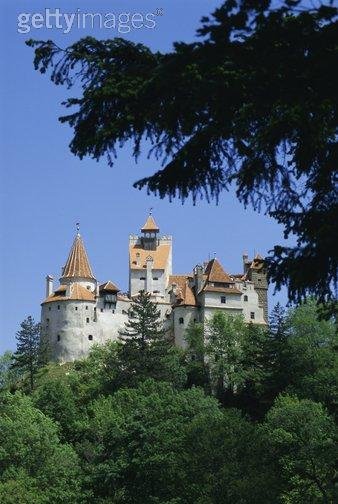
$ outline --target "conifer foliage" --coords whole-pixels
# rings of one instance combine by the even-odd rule
[[[134,299],[128,314],[128,321],[125,325],[125,328],[120,333],[123,339],[129,338],[131,340],[137,342],[137,343],[142,351],[147,345],[150,345],[158,341],[163,337],[164,332],[162,327],[161,316],[160,312],[150,298],[150,294],[144,291],[140,291],[139,295]]]
[[[160,312],[155,304],[151,300],[150,294],[140,290],[139,295],[135,298],[128,313],[128,320],[120,333],[120,337],[123,343],[118,353],[121,372],[119,377],[123,380],[127,380],[129,384],[148,377],[159,378],[168,378],[168,366],[171,367],[176,359],[177,350],[173,348],[170,342],[166,337]]]
[[[337,282],[337,206],[336,175],[338,155],[337,132],[337,101],[338,73],[331,70],[337,66],[338,9],[336,1],[272,0],[225,0],[212,15],[203,18],[198,33],[199,39],[189,43],[175,42],[172,52],[162,53],[121,38],[98,40],[92,37],[84,38],[64,49],[52,41],[26,41],[35,51],[34,66],[43,74],[49,71],[53,83],[70,87],[81,83],[82,89],[64,102],[68,112],[59,119],[73,128],[73,137],[70,143],[70,150],[81,159],[88,155],[98,160],[103,156],[112,164],[119,148],[131,140],[135,159],[143,149],[158,162],[158,171],[136,182],[133,186],[164,197],[220,198],[222,191],[234,188],[240,202],[266,212],[284,227],[285,236],[295,236],[293,246],[275,245],[269,261],[269,275],[278,288],[287,285],[290,300],[297,303],[311,294],[323,302],[330,302],[329,309],[334,313]]]
[[[14,356],[13,368],[18,368],[24,373],[28,373],[29,379],[30,389],[33,390],[34,384],[34,378],[40,364],[40,332],[41,328],[40,323],[35,323],[33,317],[29,316],[21,323],[21,329],[16,333],[17,345],[17,349]]]

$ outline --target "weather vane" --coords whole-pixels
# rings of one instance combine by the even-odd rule
[[[152,215],[153,207],[150,207],[149,211],[149,215]]]
[[[76,229],[79,234],[80,227],[80,223],[78,221],[76,224]]]

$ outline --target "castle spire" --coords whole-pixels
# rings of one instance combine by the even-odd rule
[[[85,247],[82,238],[79,233],[79,223],[76,224],[77,234],[75,238],[66,263],[63,269],[62,278],[78,278],[95,279],[91,268]]]
[[[147,219],[141,230],[142,233],[157,233],[159,232],[159,228],[154,219],[152,215],[152,208],[150,208],[150,211]]]

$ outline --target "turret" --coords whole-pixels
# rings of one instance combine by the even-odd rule
[[[41,323],[42,331],[41,338],[46,342],[52,360],[61,361],[71,361],[87,355],[91,345],[97,340],[98,333],[96,319],[96,305],[97,283],[92,271],[84,245],[79,232],[77,232],[65,265],[62,270],[62,275],[60,279],[60,284],[53,292],[53,278],[49,274],[46,278],[46,298],[42,304]]]
[[[161,301],[167,296],[166,291],[169,281],[169,277],[172,273],[172,240],[171,236],[158,236],[160,229],[150,212],[142,228],[139,236],[131,235],[129,239],[129,292],[130,296],[136,296],[141,290],[145,290]]]
[[[157,235],[159,232],[159,228],[156,223],[153,217],[151,211],[145,223],[141,229],[142,236],[141,240],[144,250],[156,250],[158,243]]]
[[[46,298],[50,296],[52,294],[53,290],[53,276],[49,275],[48,275],[46,277]]]
[[[92,292],[96,292],[97,282],[93,274],[84,244],[81,236],[78,231],[75,238],[67,260],[65,265],[62,269],[62,275],[60,279],[61,286],[77,282]]]
[[[268,322],[268,294],[267,296],[268,286],[266,264],[263,258],[258,254],[256,254],[253,260],[246,262],[247,266],[246,275],[247,279],[253,282],[255,290],[258,294],[259,306],[263,308],[264,316],[265,321]]]

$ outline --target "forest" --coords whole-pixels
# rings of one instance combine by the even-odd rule
[[[249,325],[240,317],[216,311],[205,327],[196,322],[186,329],[186,349],[177,348],[163,331],[157,309],[146,294],[141,293],[132,306],[127,323],[118,340],[102,346],[94,346],[88,358],[72,363],[49,363],[47,347],[40,341],[39,325],[30,317],[23,322],[17,334],[17,352],[5,352],[0,361],[0,502],[4,504],[86,503],[171,504],[218,504],[335,503],[335,471],[336,335],[334,322],[318,318],[318,305],[312,299],[286,311],[278,304],[272,312],[269,326]]]

